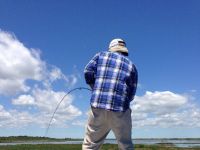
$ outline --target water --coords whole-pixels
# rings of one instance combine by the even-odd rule
[[[196,139],[189,140],[183,139],[178,140],[170,139],[134,139],[133,142],[135,144],[153,145],[156,144],[172,144],[177,147],[200,147],[200,140]],[[104,144],[105,143],[116,144],[116,140],[105,140]]]
[[[133,142],[134,144],[138,144],[151,145],[163,143],[172,144],[177,147],[198,147],[196,146],[200,147],[200,140],[198,139],[187,140],[185,139],[176,140],[170,139],[134,139]],[[82,144],[82,141],[71,141],[55,142],[36,142],[32,141],[34,142],[23,142],[7,143],[0,143],[0,145],[14,145],[27,144],[31,144],[35,145],[40,144]],[[115,144],[117,144],[116,141],[117,140],[111,139],[106,139],[104,143]]]

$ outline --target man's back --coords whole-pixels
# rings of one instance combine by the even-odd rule
[[[136,68],[132,62],[126,57],[129,53],[124,40],[120,39],[113,39],[109,45],[109,50],[106,52],[101,52],[95,55],[86,66],[84,72],[86,83],[92,88],[91,105],[92,106],[88,114],[88,122],[86,127],[86,131],[82,148],[84,150],[99,150],[110,130],[114,132],[118,145],[119,149],[124,150],[132,150],[134,149],[131,136],[132,134],[132,121],[131,116],[130,101],[134,98],[136,90],[138,77]]]
[[[116,52],[112,52],[106,51],[108,52],[101,52],[96,55],[89,63],[85,68],[85,72],[87,75],[87,71],[90,75],[92,71],[93,74],[88,76],[86,75],[86,81],[87,79],[88,77],[91,81],[91,77],[94,77],[94,83],[92,95],[91,100],[91,105],[96,108],[101,108],[114,111],[124,111],[128,109],[129,107],[130,102],[133,98],[134,93],[135,95],[136,85],[137,71],[135,67],[131,61],[125,56],[121,53]]]

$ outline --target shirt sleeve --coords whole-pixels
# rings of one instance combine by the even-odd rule
[[[129,88],[129,91],[128,96],[131,101],[134,99],[136,92],[138,80],[138,73],[136,68],[133,64],[133,68],[130,75],[129,79],[127,80],[127,84]]]
[[[85,80],[87,84],[91,85],[95,83],[95,79],[97,68],[97,63],[99,55],[99,53],[95,55],[89,62],[86,66],[84,70],[84,72]]]

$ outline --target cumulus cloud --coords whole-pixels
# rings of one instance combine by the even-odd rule
[[[11,98],[12,109],[7,109],[2,105],[0,105],[0,128],[9,127],[21,127],[36,124],[42,127],[46,127],[50,119],[55,108],[59,102],[66,93],[62,91],[55,91],[52,86],[53,83],[62,79],[67,86],[74,86],[77,82],[77,76],[73,74],[69,75],[65,75],[60,68],[49,64],[40,58],[40,52],[37,50],[32,48],[28,48],[13,35],[13,34],[0,30],[0,95],[5,95],[18,94],[16,98]],[[133,127],[146,127],[150,126],[157,127],[174,127],[178,126],[187,127],[200,127],[200,108],[192,101],[190,96],[174,93],[169,91],[155,92],[151,92],[147,91],[143,96],[136,96],[134,101],[131,103],[133,123]],[[66,123],[67,121],[74,125],[83,126],[86,122],[83,120],[76,120],[78,116],[82,115],[82,112],[76,107],[73,104],[74,97],[72,95],[68,95],[60,106],[53,120],[52,124],[61,127],[66,127]],[[33,85],[27,84],[28,79],[34,81]],[[23,109],[19,108],[23,107]]]
[[[11,116],[9,112],[6,111],[2,105],[0,105],[0,120],[4,120],[9,118]]]
[[[169,110],[173,111],[179,108],[183,105],[187,103],[187,97],[177,94],[173,93],[169,91],[159,92],[157,91],[153,93],[154,92],[150,92],[148,90],[144,96],[138,97],[136,95],[135,101],[134,110],[138,112],[149,112],[157,114],[164,114],[168,112],[169,112]]]
[[[40,57],[41,53],[38,49],[30,48],[26,47],[23,43],[18,40],[14,34],[0,30],[0,95],[5,95],[11,97],[11,101],[12,109],[5,109],[3,105],[0,105],[0,127],[10,127],[27,126],[31,123],[32,124],[39,124],[40,126],[44,126],[48,123],[53,112],[56,106],[61,99],[66,93],[61,91],[54,91],[53,84],[58,80],[62,81],[68,88],[75,85],[77,82],[77,77],[75,74],[67,75],[64,74],[61,69],[44,61]],[[59,125],[57,124],[64,126],[66,121],[74,119],[82,113],[80,110],[73,105],[73,96],[68,95],[60,106],[58,111],[55,116],[53,123]],[[28,80],[31,80],[31,84],[29,84]]]
[[[78,78],[76,74],[72,74],[67,76],[66,75],[62,73],[61,69],[55,66],[51,66],[50,69],[46,70],[45,78],[43,82],[43,84],[46,88],[51,89],[52,87],[52,83],[58,80],[63,80],[65,83],[67,87],[73,87],[77,82],[77,78]]]
[[[51,70],[50,75],[51,76],[49,76],[51,81],[54,81],[58,79],[65,78],[67,77],[62,73],[60,69],[56,67],[55,67]]]
[[[52,90],[45,90],[37,89],[33,91],[33,96],[35,99],[35,104],[40,111],[43,112],[47,113],[52,112],[56,109],[55,108],[57,105],[66,94],[65,92],[56,92]],[[63,114],[67,116],[65,117],[72,118],[70,117],[75,117],[81,115],[81,111],[72,105],[73,100],[73,96],[71,95],[67,95],[69,96],[66,96],[62,103],[61,103],[58,112],[57,110],[57,114]]]
[[[46,62],[40,59],[40,51],[36,49],[32,48],[28,48],[21,42],[16,38],[14,34],[0,30],[0,95],[7,95],[16,94],[22,92],[27,92],[31,90],[33,88],[29,86],[31,85],[27,85],[27,81],[30,80],[41,82],[45,87],[46,88],[52,88],[52,83],[58,80],[64,80],[65,84],[69,87],[74,86],[77,82],[77,76],[73,74],[66,76],[61,70],[61,69]]]
[[[20,95],[17,99],[13,99],[12,102],[14,105],[34,105],[35,104],[35,100],[34,97],[33,97],[30,95]]]
[[[42,79],[43,73],[44,62],[42,61],[41,60],[39,56],[39,52],[34,49],[29,49],[22,43],[13,35],[7,32],[0,30],[0,94],[6,94],[4,95],[15,93],[21,91],[26,92],[30,89],[29,85],[28,87],[25,82],[27,79],[40,80]]]
[[[38,125],[45,128],[48,124],[57,105],[66,93],[62,92],[57,92],[50,90],[45,90],[37,89],[31,94],[33,95],[22,95],[17,98],[12,100],[13,105],[22,106],[32,106],[35,111],[34,113],[28,110],[26,111],[22,111],[14,109],[10,110],[5,110],[3,106],[1,104],[0,107],[0,127],[12,127],[19,128],[31,125]],[[82,112],[72,104],[73,100],[73,96],[69,95],[70,96],[65,97],[64,101],[61,104],[57,112],[56,113],[52,122],[52,125],[62,127],[66,127],[67,125],[66,121],[67,122],[71,125],[70,120],[74,119],[82,114]]]
[[[0,127],[5,128],[21,128],[29,125],[33,123],[35,118],[36,117],[28,112],[20,112],[16,110],[12,109],[14,110],[5,110],[0,104]],[[1,109],[2,108],[4,109]]]
[[[136,96],[134,102],[130,105],[133,111],[132,115],[134,128],[135,127],[142,127],[146,126],[161,127],[167,127],[184,126],[186,127],[191,126],[196,127],[200,127],[200,109],[196,106],[198,105],[193,104],[189,96],[178,94],[169,91],[157,92],[159,91],[154,92],[150,92],[148,91],[142,96]]]
[[[164,128],[173,127],[190,127],[194,128],[196,127],[200,127],[200,110],[197,104],[190,100],[189,96],[179,94],[168,91],[161,92],[155,91],[157,92],[147,92],[142,96],[136,96],[136,97],[133,103],[131,103],[133,123],[133,127],[139,128],[144,127],[160,127]],[[6,111],[3,106],[0,105],[0,127],[10,126],[14,127],[23,126],[27,126],[30,124],[37,124],[41,127],[46,127],[49,121],[56,106],[62,98],[66,93],[64,92],[56,92],[52,90],[42,89],[36,89],[29,95],[22,95],[12,101],[14,105],[20,106],[33,106],[37,113],[24,112],[20,112],[16,110],[12,110]],[[68,95],[61,105],[52,122],[52,125],[61,127],[65,127],[69,124],[80,126],[84,126],[87,120],[79,120],[76,118],[82,115],[82,113],[77,107],[73,106],[73,95]],[[87,118],[86,116],[83,117]]]
[[[32,95],[22,95],[17,98],[12,100],[13,105],[24,106],[33,106],[37,111],[38,116],[34,116],[37,114],[34,114],[30,115],[32,119],[32,123],[41,124],[39,125],[45,126],[49,121],[52,116],[53,112],[54,112],[56,107],[61,100],[66,94],[65,92],[56,92],[52,90],[46,89],[35,89],[32,93]],[[73,96],[71,95],[67,95],[60,105],[58,110],[57,111],[53,120],[53,124],[60,125],[64,126],[66,120],[72,120],[82,114],[82,112],[72,104],[73,100]]]
[[[25,80],[23,79],[12,79],[6,78],[8,79],[2,79],[1,77],[0,82],[0,95],[11,95],[17,93],[21,91],[22,92],[28,92],[30,89],[30,87],[26,85]]]

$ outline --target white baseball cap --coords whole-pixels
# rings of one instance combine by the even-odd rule
[[[109,51],[114,52],[123,52],[128,54],[128,49],[127,49],[125,41],[119,38],[115,39],[114,39],[110,42],[109,47]]]

